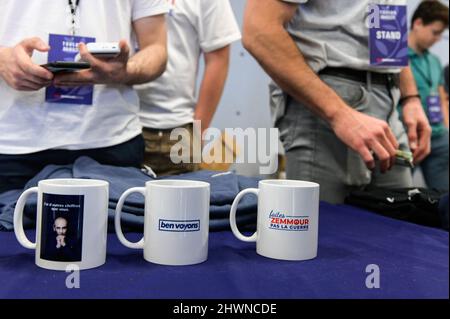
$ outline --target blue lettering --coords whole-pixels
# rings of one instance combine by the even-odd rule
[[[169,230],[181,232],[188,231],[198,231],[200,228],[200,222],[198,221],[191,222],[183,221],[175,221],[159,220],[159,229],[165,231],[165,230]]]
[[[177,224],[175,225],[176,229],[184,229],[185,225],[183,224]]]
[[[174,224],[170,223],[165,223],[162,221],[160,221],[160,228],[167,229],[172,229],[174,228]]]
[[[285,216],[285,215],[279,212],[275,212],[272,210],[269,215],[269,218],[284,218]]]

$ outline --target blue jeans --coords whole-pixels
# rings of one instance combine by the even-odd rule
[[[432,138],[431,145],[431,152],[429,156],[420,164],[424,177],[428,187],[448,192],[449,190],[449,136],[448,131],[445,134],[438,136]]]

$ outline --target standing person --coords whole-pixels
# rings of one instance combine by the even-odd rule
[[[170,4],[170,11],[167,19],[168,29],[168,43],[169,59],[166,72],[156,81],[136,87],[140,97],[141,109],[140,116],[144,129],[144,135],[146,146],[144,163],[149,166],[159,175],[174,175],[196,170],[197,166],[193,161],[194,143],[201,143],[200,136],[194,136],[193,121],[201,121],[201,134],[209,127],[222,95],[228,72],[230,51],[230,44],[241,38],[240,31],[228,0],[167,0]],[[170,139],[171,132],[176,128],[184,129],[177,131],[184,132],[182,141],[189,141],[191,145],[183,145],[191,153],[187,158],[181,157],[174,161],[181,163],[174,163],[170,156],[171,148],[179,142]],[[199,59],[203,55],[205,66],[198,96],[196,96],[196,85],[199,68]]]
[[[428,50],[441,39],[443,33],[448,27],[449,22],[448,11],[448,7],[438,1],[424,1],[418,7],[413,15],[411,25],[411,31],[408,38],[410,64],[416,81],[418,90],[426,113],[432,128],[431,151],[430,155],[420,164],[424,177],[428,187],[446,191],[448,191],[449,177],[449,136],[448,131],[449,123],[447,99],[444,85],[443,68],[438,57]]]
[[[131,85],[152,81],[164,72],[167,58],[165,17],[168,7],[165,0],[38,0],[1,0],[0,5],[0,111],[0,192],[21,188],[44,167],[49,164],[63,165],[73,163],[78,156],[89,156],[103,164],[140,167],[143,158],[144,142],[141,134],[142,130],[138,116],[138,98]],[[77,73],[55,75],[40,65],[59,60],[74,59],[78,51],[77,44],[83,59],[91,64],[91,68]],[[121,53],[118,57],[108,60],[97,59],[88,53],[83,42],[115,42],[120,40]],[[133,33],[141,48],[139,53],[130,52],[129,44]]]
[[[416,164],[429,153],[431,130],[422,107],[411,70],[407,65],[406,54],[407,50],[406,1],[394,1],[397,5],[391,7],[375,6],[371,1],[335,0],[248,0],[244,20],[243,43],[274,81],[271,92],[276,125],[280,130],[287,157],[287,178],[318,182],[321,186],[321,199],[333,203],[342,203],[351,190],[369,185],[391,188],[412,186],[412,175],[410,168],[394,165],[397,150],[412,150]],[[400,122],[396,108],[400,96],[407,133]],[[390,45],[395,42],[394,51],[385,53]],[[397,21],[392,31],[391,21]],[[370,42],[378,44],[369,46]]]

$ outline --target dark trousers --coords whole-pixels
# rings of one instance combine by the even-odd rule
[[[104,148],[70,151],[72,150],[48,150],[36,153],[20,155],[6,155],[0,154],[0,193],[14,189],[22,189],[26,183],[41,171],[46,165],[65,165],[72,164],[78,158],[82,156],[86,156],[91,158],[102,164],[116,166],[140,168],[143,162],[145,145],[142,135],[140,135],[122,144]]]

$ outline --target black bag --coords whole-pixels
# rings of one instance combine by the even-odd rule
[[[419,188],[391,189],[368,187],[368,188],[351,192],[344,203],[366,209],[388,217],[431,227],[448,229],[448,204],[440,206],[441,200],[445,197],[446,193],[431,189]]]

